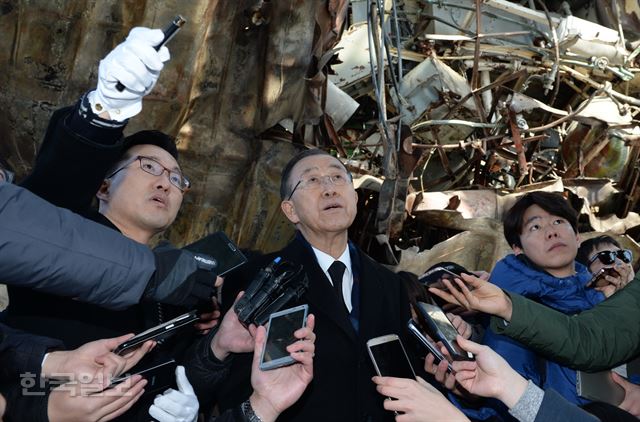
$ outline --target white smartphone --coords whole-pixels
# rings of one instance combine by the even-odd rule
[[[380,376],[384,376],[415,379],[415,373],[400,339],[397,334],[391,334],[374,338],[367,341],[367,348],[377,374]]]
[[[286,349],[289,345],[294,343],[298,340],[294,336],[294,332],[301,328],[305,327],[308,313],[308,305],[304,304],[296,307],[291,308],[271,314],[269,318],[267,333],[267,338],[261,354],[260,363],[260,370],[269,370],[293,364],[295,361]]]

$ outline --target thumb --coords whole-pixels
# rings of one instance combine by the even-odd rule
[[[110,351],[112,351],[122,343],[128,340],[133,337],[134,337],[134,334],[130,333],[118,337],[101,340],[103,341],[106,348]]]
[[[234,300],[234,305],[243,297],[245,293],[244,291],[240,291],[236,297],[235,302]]]
[[[470,340],[464,339],[462,336],[458,335],[456,337],[456,341],[460,347],[466,351],[473,353],[475,355],[481,352],[483,346]]]
[[[193,388],[188,379],[185,370],[184,366],[180,365],[176,367],[176,380],[179,391],[187,395],[195,396]]]
[[[611,371],[611,375],[614,382],[619,385],[627,391],[628,389],[631,385],[631,383],[617,373],[613,371]]]
[[[258,326],[255,334],[254,351],[252,369],[254,372],[259,370],[259,365],[262,351],[265,341],[266,331],[264,326]]]

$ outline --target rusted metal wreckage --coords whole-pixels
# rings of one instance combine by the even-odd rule
[[[509,250],[502,236],[501,216],[523,192],[538,189],[564,192],[581,212],[580,228],[586,238],[603,231],[616,235],[638,255],[638,225],[640,129],[637,119],[639,100],[640,7],[636,1],[511,2],[504,0],[454,0],[384,1],[351,1],[351,25],[337,45],[337,61],[332,67],[328,97],[337,89],[341,93],[326,103],[326,111],[333,119],[335,131],[329,131],[336,149],[355,173],[363,176],[355,182],[362,189],[360,219],[352,235],[380,259],[418,273],[439,261],[455,261],[469,268],[487,270]],[[347,121],[343,116],[360,106]]]
[[[293,231],[278,211],[278,171],[302,143],[335,150],[353,172],[360,195],[359,213],[350,236],[380,261],[419,273],[438,260],[453,260],[471,269],[489,269],[507,250],[499,219],[518,194],[533,189],[564,191],[582,212],[581,228],[583,232],[606,231],[620,236],[637,254],[640,234],[638,168],[640,130],[636,118],[639,108],[640,5],[634,0],[509,1],[505,0],[241,0],[230,2],[207,0],[176,2],[132,2],[123,0],[38,2],[8,1],[1,9],[0,27],[7,36],[1,39],[0,106],[0,150],[22,176],[28,172],[52,110],[71,103],[94,84],[99,61],[137,25],[160,27],[178,11],[190,22],[171,43],[172,59],[144,106],[144,112],[129,124],[128,131],[152,127],[179,136],[182,164],[194,183],[178,219],[165,236],[179,245],[216,230],[224,230],[242,246],[272,251],[284,245]]]

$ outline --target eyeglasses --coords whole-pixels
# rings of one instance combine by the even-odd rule
[[[597,253],[592,257],[590,259],[588,264],[590,267],[592,263],[598,260],[604,265],[610,265],[614,264],[617,258],[623,262],[628,264],[632,261],[633,257],[632,252],[627,249],[622,250],[610,251],[602,251]]]
[[[328,183],[338,186],[342,186],[352,181],[351,175],[345,172],[341,172],[332,175],[318,176],[312,176],[307,179],[301,179],[297,182],[287,200],[290,200],[297,189],[310,189],[310,190],[319,188],[323,185]]]
[[[166,170],[168,174],[170,183],[176,187],[182,192],[184,192],[190,188],[190,181],[181,173],[179,171],[171,170],[165,167],[157,161],[151,158],[143,156],[137,156],[134,160],[121,167],[106,177],[107,179],[112,177],[117,173],[136,161],[140,161],[140,168],[147,173],[156,176],[161,176]]]
[[[1,168],[0,169],[0,181],[3,180],[7,182],[8,183],[12,183],[14,179],[15,175],[14,173],[8,170]]]

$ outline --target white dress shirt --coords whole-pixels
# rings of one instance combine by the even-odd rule
[[[350,256],[348,244],[343,252],[337,260],[341,261],[346,267],[343,277],[342,288],[342,293],[344,302],[349,312],[353,311],[352,310],[351,296],[353,285],[353,276]],[[333,285],[328,271],[329,267],[333,264],[336,259],[312,246],[312,248],[316,256],[319,265],[325,274],[330,284]]]

